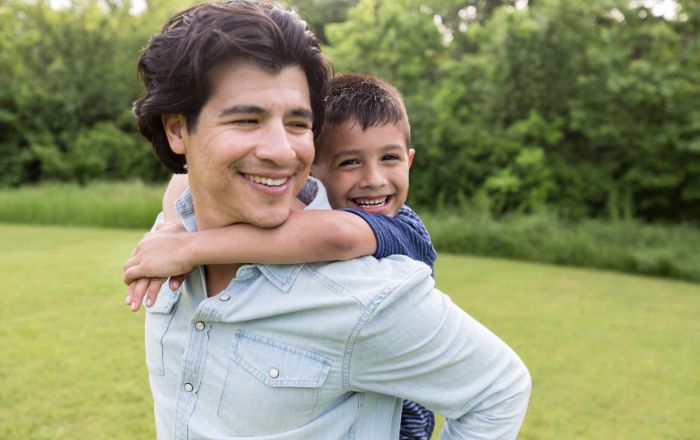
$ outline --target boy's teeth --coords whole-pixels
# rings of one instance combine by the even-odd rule
[[[376,207],[381,206],[385,204],[387,200],[387,197],[379,199],[357,199],[355,200],[357,204],[363,207]]]
[[[281,178],[277,179],[269,178],[261,176],[251,175],[246,174],[245,177],[250,180],[256,183],[261,184],[272,187],[277,187],[282,185],[287,182],[288,178]]]

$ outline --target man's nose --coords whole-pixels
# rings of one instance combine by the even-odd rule
[[[381,169],[378,165],[374,164],[368,164],[364,166],[362,178],[361,186],[371,188],[380,188],[386,184],[386,179]]]
[[[294,145],[286,128],[282,122],[275,122],[269,124],[255,151],[256,156],[259,160],[271,162],[282,165],[290,163],[296,159],[296,153]]]

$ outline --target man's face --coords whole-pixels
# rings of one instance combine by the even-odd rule
[[[190,185],[197,214],[198,227],[202,229],[237,223],[247,223],[263,227],[274,227],[285,221],[299,192],[308,176],[314,153],[309,90],[304,72],[297,66],[287,67],[275,75],[254,65],[237,63],[219,69],[214,76],[214,88],[212,96],[204,106],[193,130],[187,131],[183,118],[177,115],[163,117],[171,147],[176,152],[186,154]]]
[[[337,125],[325,124],[317,141],[319,156],[313,167],[313,174],[323,182],[327,190],[330,203],[334,209],[347,208],[359,209],[370,213],[394,216],[405,202],[409,184],[409,170],[415,150],[407,148],[405,132],[398,124],[391,124],[375,127],[369,127],[363,133],[361,125],[352,120]]]

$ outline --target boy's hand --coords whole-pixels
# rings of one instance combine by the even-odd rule
[[[157,226],[156,231],[146,234],[142,240],[138,243],[131,256],[124,265],[124,282],[130,286],[137,280],[147,278],[161,278],[189,273],[194,268],[187,260],[188,253],[186,249],[187,240],[190,235],[180,223],[164,223]],[[134,289],[141,291],[142,283]]]
[[[165,280],[164,278],[140,278],[130,283],[127,296],[125,300],[126,305],[130,306],[130,310],[134,312],[138,311],[143,301],[144,296],[148,295],[146,302],[146,306],[149,307],[155,302],[155,298]]]

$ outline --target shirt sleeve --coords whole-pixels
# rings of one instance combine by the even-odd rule
[[[432,243],[428,232],[419,216],[405,204],[394,217],[384,215],[370,214],[364,211],[353,209],[343,209],[361,217],[368,223],[376,238],[377,244],[377,249],[373,256],[377,258],[383,258],[393,255],[404,255],[427,264],[434,272],[434,265],[437,255]]]
[[[463,439],[496,440],[515,439],[523,421],[530,395],[531,379],[526,367],[514,351],[495,335],[453,303],[450,298],[435,289],[432,279],[423,271],[418,271],[368,313],[366,320],[349,348],[348,375],[348,388],[353,391],[374,392],[412,400],[446,417],[440,439]]]

